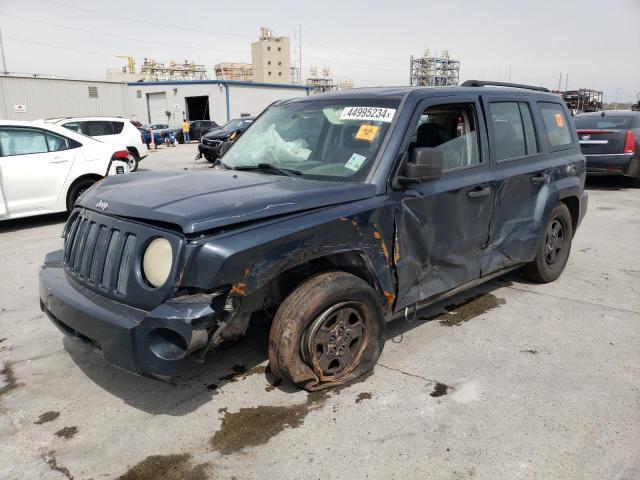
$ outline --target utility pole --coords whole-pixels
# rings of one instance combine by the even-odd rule
[[[298,42],[299,48],[298,47],[299,59],[299,76],[300,84],[304,83],[303,82],[302,77],[302,46],[302,37],[301,24],[299,24],[298,27],[299,34],[298,38]]]
[[[559,80],[558,85],[558,91],[561,91],[562,77],[562,72],[560,72]]]
[[[1,25],[0,27],[0,52],[2,60],[2,74],[7,75],[8,73],[6,65],[6,60],[4,51],[4,47],[2,34]]]

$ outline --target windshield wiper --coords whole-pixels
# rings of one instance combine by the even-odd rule
[[[263,171],[270,171],[275,172],[282,175],[293,177],[297,177],[303,174],[301,171],[293,169],[278,167],[272,164],[266,163],[259,163],[256,165],[242,165],[234,167],[235,170],[244,171],[256,170]]]

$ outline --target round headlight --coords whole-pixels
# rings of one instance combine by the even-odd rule
[[[172,249],[170,242],[164,238],[157,238],[150,242],[143,255],[142,268],[145,278],[150,285],[154,287],[160,287],[166,282],[170,274],[173,260]]]

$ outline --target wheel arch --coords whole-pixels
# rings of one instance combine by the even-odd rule
[[[86,180],[91,180],[96,182],[104,178],[103,176],[93,173],[88,173],[80,176],[73,180],[67,189],[65,195],[65,204],[68,210],[70,210],[69,206],[74,207],[70,203],[70,196],[76,186],[80,183]]]
[[[572,231],[575,232],[578,226],[580,213],[580,202],[577,196],[568,196],[560,199],[561,203],[566,205],[570,213],[572,221]]]

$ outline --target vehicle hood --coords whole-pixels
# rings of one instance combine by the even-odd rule
[[[232,131],[228,131],[221,128],[207,132],[204,136],[203,134],[202,139],[217,140],[224,140],[228,137],[234,132]]]
[[[319,181],[276,175],[228,170],[209,170],[205,171],[163,172],[139,172],[129,175],[110,176],[88,191],[79,199],[78,204],[84,208],[111,215],[147,221],[167,223],[179,226],[186,235],[231,225],[368,198],[376,195],[376,187],[371,184]]]

